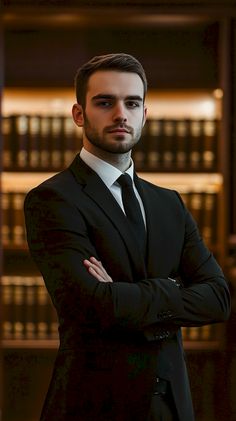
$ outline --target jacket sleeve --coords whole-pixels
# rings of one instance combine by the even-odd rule
[[[220,267],[212,254],[205,245],[200,235],[196,224],[188,210],[184,208],[185,214],[185,238],[179,270],[180,277],[179,290],[180,298],[183,305],[183,310],[181,314],[175,318],[175,323],[187,326],[195,326],[203,324],[225,321],[229,317],[230,309],[230,297],[228,285],[221,268]]]
[[[199,252],[203,257],[199,260],[197,255],[195,266],[191,264],[192,270],[192,282],[185,288],[178,288],[175,283],[167,279],[148,279],[132,283],[125,282],[102,283],[95,280],[87,271],[83,264],[83,260],[93,255],[99,259],[99,253],[89,239],[89,227],[77,208],[71,204],[59,194],[51,189],[35,189],[28,194],[25,201],[25,216],[28,242],[31,253],[42,274],[62,324],[86,331],[95,329],[99,331],[109,328],[115,325],[127,329],[141,330],[168,321],[178,324],[194,324],[225,320],[229,310],[229,299],[227,286],[221,271],[207,250],[202,251],[200,245],[196,246],[196,233],[191,231],[193,226],[187,221],[186,246],[183,255],[183,271],[188,275],[185,265],[192,253]],[[195,244],[191,250],[191,243]]]
[[[159,322],[164,332],[169,336],[174,327],[189,326],[198,326],[226,321],[229,317],[230,313],[231,301],[228,284],[220,267],[212,254],[205,245],[199,233],[197,226],[190,213],[185,208],[185,238],[178,274],[175,279],[171,278],[167,280],[159,279],[159,285],[161,289],[165,285],[167,289],[171,289],[175,288],[175,297],[174,299],[179,311],[178,313],[173,311],[172,303],[169,300],[165,310],[158,313]],[[145,329],[145,335],[150,340],[155,340],[158,325],[155,324]]]
[[[226,321],[230,314],[230,295],[228,285],[222,270],[200,236],[198,228],[192,216],[185,206],[177,193],[182,209],[184,217],[184,238],[177,276],[171,273],[170,277],[162,279],[160,278],[143,280],[138,282],[140,298],[140,303],[135,314],[136,320],[141,316],[139,322],[142,326],[146,336],[158,337],[158,325],[166,333],[169,331],[175,331],[174,327],[187,326],[199,326],[207,324]],[[129,293],[125,294],[119,285],[114,285],[114,289],[117,289],[116,294],[115,310],[118,319],[120,315],[124,322],[128,322],[133,315],[129,313],[130,308],[129,299]],[[156,317],[158,323],[150,324]],[[130,287],[125,285],[125,289]],[[131,283],[130,288],[134,287]],[[155,305],[150,305],[150,302]]]

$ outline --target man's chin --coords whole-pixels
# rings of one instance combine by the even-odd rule
[[[123,154],[127,153],[131,151],[133,147],[133,145],[121,145],[121,144],[116,147],[112,148],[107,148],[106,151],[111,153],[114,154]]]
[[[125,140],[117,139],[113,144],[107,145],[107,148],[104,144],[105,147],[103,148],[106,149],[108,153],[109,152],[116,154],[121,154],[130,152],[136,144],[138,142],[132,142]]]

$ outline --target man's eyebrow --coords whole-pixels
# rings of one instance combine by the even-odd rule
[[[92,100],[103,99],[114,99],[115,97],[114,95],[106,94],[100,93],[102,94],[98,94],[92,97]]]
[[[102,93],[97,95],[96,95],[91,99],[94,101],[101,99],[111,99],[113,100],[117,98],[115,95],[108,94],[104,94]],[[135,100],[141,102],[143,102],[143,98],[141,96],[137,95],[129,95],[124,98],[126,100]]]
[[[141,96],[137,95],[130,95],[125,98],[127,101],[127,99],[130,100],[134,100],[138,101],[143,102],[143,98]]]

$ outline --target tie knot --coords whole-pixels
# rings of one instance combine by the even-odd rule
[[[126,173],[124,174],[122,174],[117,180],[117,181],[121,186],[122,187],[132,187],[132,180],[130,176]]]

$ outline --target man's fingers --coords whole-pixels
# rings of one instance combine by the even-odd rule
[[[98,261],[95,257],[91,256],[93,257],[90,257],[89,261],[90,259],[90,263],[91,262],[97,266],[101,268],[103,268],[101,261]]]
[[[84,264],[91,275],[92,275],[98,280],[101,282],[113,282],[111,277],[108,275],[101,262],[96,259],[95,257],[91,257],[89,260],[87,259],[84,260]]]
[[[103,277],[99,275],[91,265],[88,269],[89,273],[95,277],[98,281],[103,282],[109,282],[107,281],[102,278]]]
[[[102,275],[102,271],[101,267],[96,265],[96,264],[91,262],[91,261],[86,259],[85,261],[84,259],[84,262],[85,266],[89,269],[93,269],[94,272],[99,274]]]

